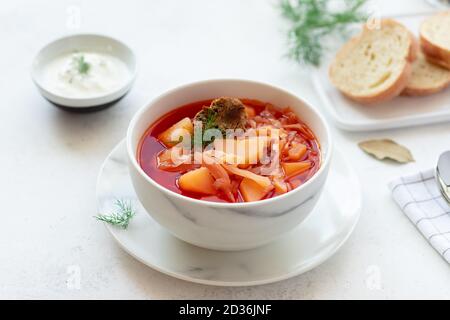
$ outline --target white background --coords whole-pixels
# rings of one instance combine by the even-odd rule
[[[96,214],[95,185],[99,167],[110,150],[124,137],[128,122],[136,110],[152,98],[168,89],[191,81],[219,77],[237,77],[264,81],[289,89],[320,107],[319,101],[310,83],[309,71],[285,59],[285,25],[276,8],[276,1],[249,0],[143,1],[31,1],[2,1],[0,8],[0,143],[2,152],[0,159],[0,298],[145,298],[149,299],[222,298],[326,299],[331,298],[450,298],[450,274],[448,266],[393,203],[386,185],[395,176],[433,166],[439,153],[450,148],[450,125],[446,124],[380,132],[352,134],[333,129],[336,145],[351,162],[361,178],[365,196],[361,219],[353,234],[341,250],[324,264],[301,276],[274,284],[247,288],[221,288],[193,284],[165,276],[136,261],[118,247],[102,225],[91,217]],[[54,38],[76,32],[96,32],[108,34],[123,40],[134,49],[139,60],[139,75],[131,92],[115,106],[106,110],[89,114],[72,114],[54,107],[39,95],[29,76],[30,65],[34,55],[41,47]],[[357,141],[387,136],[411,148],[417,162],[405,165],[378,162],[357,149]],[[421,0],[379,1],[375,4],[381,13],[430,11],[428,4]],[[81,11],[81,28],[72,29],[71,13]],[[81,281],[79,287],[70,280],[79,273]]]

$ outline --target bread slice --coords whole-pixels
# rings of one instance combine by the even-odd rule
[[[441,59],[436,58],[428,55],[426,55],[426,60],[433,64],[438,65],[448,70],[450,70],[450,64],[447,63]]]
[[[423,53],[419,53],[418,59],[412,64],[412,74],[406,87],[402,93],[402,95],[417,96],[429,95],[435,93],[444,89],[450,85],[450,70],[448,70],[432,63],[428,62]]]
[[[418,45],[411,33],[401,24],[390,19],[382,19],[379,28],[371,29],[365,26],[360,34],[353,38],[340,49],[330,67],[329,74],[331,81],[342,93],[351,99],[364,104],[376,103],[388,100],[400,94],[408,83],[412,70],[412,63],[416,57]]]
[[[428,60],[436,64],[438,64],[450,70],[450,10],[445,12],[442,12],[425,19],[421,25],[420,30],[420,41],[423,52],[426,54]]]

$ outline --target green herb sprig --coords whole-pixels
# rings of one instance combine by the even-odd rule
[[[84,55],[74,56],[74,61],[76,65],[77,69],[80,74],[87,74],[90,68],[90,64],[89,63],[85,61]]]
[[[204,147],[213,141],[204,141],[203,138],[203,133],[208,130],[213,129],[218,129],[217,118],[217,111],[212,109],[208,107],[207,107],[202,110],[201,115],[195,120],[197,121],[201,121],[202,123],[202,133],[201,135],[196,137],[194,134],[194,139],[192,139],[193,146],[197,145],[201,145]]]
[[[216,122],[217,116],[217,112],[208,108],[209,109],[206,109],[205,117],[203,121],[203,130],[206,130],[204,131],[211,129],[218,128],[218,126]]]
[[[362,7],[366,0],[341,0],[337,3],[343,6],[337,10],[330,9],[330,3],[337,0],[280,0],[280,8],[283,16],[290,21],[292,25],[288,32],[288,56],[298,62],[309,65],[319,66],[320,64],[324,49],[324,37],[337,33],[346,34],[349,24],[365,21],[369,15],[363,12]]]
[[[117,226],[121,227],[126,230],[130,221],[136,213],[131,204],[132,203],[122,200],[116,200],[115,205],[119,210],[110,214],[106,215],[101,214],[94,217],[98,220]]]

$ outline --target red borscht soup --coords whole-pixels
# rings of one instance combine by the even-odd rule
[[[314,134],[306,124],[301,121],[301,115],[297,115],[288,107],[281,108],[258,100],[222,97],[217,99],[200,101],[181,106],[167,113],[150,126],[141,139],[137,156],[140,165],[146,174],[163,187],[188,197],[209,201],[233,203],[257,201],[274,197],[288,192],[302,185],[318,171],[321,159],[320,146]]]

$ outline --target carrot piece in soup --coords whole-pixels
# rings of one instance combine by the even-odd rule
[[[263,199],[267,194],[270,190],[270,189],[263,187],[259,184],[257,183],[253,180],[248,178],[244,178],[241,182],[239,188],[241,194],[245,201],[248,202],[257,201]]]
[[[206,167],[202,167],[197,169],[190,171],[184,174],[180,177],[178,182],[180,188],[184,191],[199,193],[204,194],[213,195],[217,193],[214,187],[214,180],[209,171]]]
[[[288,191],[288,185],[282,180],[284,179],[278,178],[274,178],[273,182],[275,189],[276,192],[280,194],[285,193]]]
[[[181,120],[160,134],[156,137],[167,146],[171,147],[179,143],[181,138],[182,138],[186,135],[192,135],[194,131],[193,122],[187,117]]]
[[[280,139],[279,144],[279,148],[280,156],[283,155],[283,152],[286,145],[287,144],[286,139],[287,138],[282,138],[284,139]]]
[[[247,117],[251,118],[255,116],[256,114],[256,113],[253,107],[245,106],[245,111],[247,115]]]
[[[293,147],[288,150],[288,155],[290,160],[297,161],[301,159],[305,154],[307,150],[307,147],[303,144],[298,143],[298,144],[293,145]]]
[[[286,162],[281,164],[285,173],[286,177],[291,177],[301,173],[307,170],[311,167],[311,163],[309,162]]]

